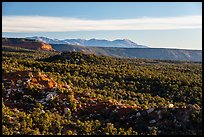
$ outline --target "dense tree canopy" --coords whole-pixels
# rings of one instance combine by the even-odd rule
[[[39,135],[37,134],[50,135],[96,135],[100,134],[109,135],[145,135],[170,134],[175,135],[202,134],[202,74],[201,63],[179,61],[175,62],[171,61],[149,60],[144,59],[112,58],[103,56],[87,55],[81,52],[66,52],[62,53],[30,50],[5,46],[3,46],[2,57],[2,67],[5,71],[5,75],[14,72],[26,71],[39,72],[45,74],[59,85],[67,85],[71,88],[62,88],[63,86],[53,89],[56,95],[47,95],[48,90],[43,87],[43,84],[29,84],[20,89],[27,92],[18,92],[10,91],[12,84],[3,80],[2,85],[2,128],[3,134],[11,135],[18,134],[26,134]],[[21,106],[13,106],[8,104],[14,101],[23,102]],[[52,98],[44,103],[35,101],[47,97]],[[34,81],[34,73],[26,76]],[[19,79],[23,76],[15,76]],[[47,78],[48,83],[52,81]],[[37,82],[41,81],[36,78]]]

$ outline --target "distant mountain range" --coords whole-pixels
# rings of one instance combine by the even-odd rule
[[[130,48],[148,48],[148,46],[140,45],[139,45],[136,43],[130,40],[126,39],[118,39],[111,41],[103,39],[104,40],[98,39],[92,39],[88,40],[82,39],[63,39],[65,40],[52,39],[45,37],[39,37],[36,36],[32,37],[25,37],[28,39],[32,39],[41,41],[48,44],[63,44],[78,45],[82,46],[97,47],[113,47]]]
[[[81,52],[81,51],[87,54],[93,54],[107,56],[117,57],[134,58],[154,59],[161,60],[166,60],[191,61],[202,62],[202,50],[195,50],[177,49],[157,48],[134,48],[114,47],[100,47],[94,46],[96,47],[90,46],[85,46],[70,44],[48,44],[44,42],[37,40],[33,39],[17,38],[2,38],[2,45],[5,46],[14,46],[21,47],[27,49],[41,50],[54,51],[64,52],[65,51]]]

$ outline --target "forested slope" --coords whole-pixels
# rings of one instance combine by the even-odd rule
[[[67,52],[63,53],[31,50],[8,46],[3,46],[2,57],[3,78],[2,83],[2,134],[15,135],[13,134],[58,135],[119,135],[202,135],[202,74],[201,63],[179,61],[175,62],[171,61],[150,60],[144,59],[134,59],[114,58],[90,54],[88,55],[81,52]]]

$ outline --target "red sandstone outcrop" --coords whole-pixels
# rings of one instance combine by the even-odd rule
[[[17,40],[13,40],[7,39],[9,40],[2,40],[2,45],[10,46],[14,46],[28,49],[39,50],[53,51],[53,49],[51,45],[41,42],[37,41],[33,41],[29,40],[31,41],[21,40],[15,39]]]

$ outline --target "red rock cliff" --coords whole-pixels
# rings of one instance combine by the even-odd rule
[[[51,45],[41,42],[35,41],[28,41],[15,39],[15,41],[13,40],[8,40],[10,39],[2,41],[2,45],[13,46],[20,47],[28,49],[40,50],[53,51],[53,49]]]

